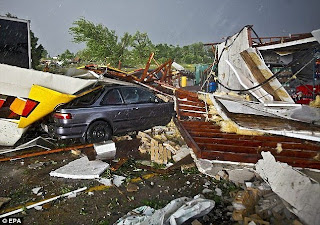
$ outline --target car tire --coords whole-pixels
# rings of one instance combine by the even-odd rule
[[[86,132],[86,141],[89,143],[96,143],[106,141],[110,139],[111,139],[112,132],[110,127],[108,123],[104,121],[95,121],[89,126]]]

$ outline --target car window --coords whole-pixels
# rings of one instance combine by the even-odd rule
[[[154,94],[146,90],[138,89],[139,101],[141,103],[155,102],[156,97],[155,96]]]
[[[141,88],[129,87],[125,87],[127,88],[122,88],[122,90],[121,90],[123,98],[126,104],[141,103],[155,102],[156,97],[155,96],[154,94],[146,90],[140,89]]]
[[[93,104],[101,95],[104,90],[105,89],[101,88],[96,90],[95,90],[85,95],[75,99],[68,104],[71,106],[89,106]]]
[[[113,89],[106,93],[106,94],[103,99],[101,103],[101,105],[116,105],[123,104],[123,102],[120,95],[119,91],[117,89]]]
[[[129,88],[122,88],[122,90],[121,90],[124,101],[127,104],[138,103],[139,101],[139,97],[138,90],[137,88],[133,88],[127,87]]]

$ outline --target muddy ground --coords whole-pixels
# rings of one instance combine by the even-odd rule
[[[214,192],[202,194],[207,198],[214,200],[216,204],[213,210],[208,215],[197,219],[203,224],[236,224],[232,219],[232,199],[228,193],[239,188],[227,181],[217,181],[200,173],[195,167],[181,172],[180,166],[169,174],[158,174],[151,171],[138,169],[137,160],[150,157],[146,155],[141,155],[138,151],[139,139],[134,139],[130,141],[121,141],[117,143],[117,153],[116,158],[129,157],[128,161],[116,171],[111,173],[126,176],[126,181],[119,188],[113,187],[108,188],[95,180],[77,180],[51,177],[48,173],[80,157],[69,152],[58,153],[19,160],[0,163],[0,197],[11,197],[10,201],[1,207],[0,214],[36,202],[75,190],[86,186],[88,190],[79,194],[73,198],[65,198],[43,205],[42,210],[30,209],[16,215],[24,218],[24,224],[112,224],[131,210],[140,206],[148,205],[156,209],[162,208],[169,202],[174,199],[185,196],[190,197],[201,194],[205,187],[212,190],[218,188],[222,190],[223,195],[219,196]],[[127,185],[135,178],[145,177],[133,183],[140,188],[135,192],[127,192]],[[32,193],[32,188],[41,187],[39,196]],[[101,176],[106,177],[110,176],[110,170],[108,170]],[[191,219],[184,224],[190,224],[195,219]],[[150,179],[143,176],[151,174]],[[111,167],[116,162],[110,161]],[[160,165],[154,165],[158,170]]]

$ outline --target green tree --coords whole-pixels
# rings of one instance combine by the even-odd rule
[[[65,66],[70,63],[71,60],[75,58],[75,54],[71,52],[67,49],[66,51],[65,49],[65,53],[64,51],[59,57],[59,61],[60,59],[63,63],[63,66]]]
[[[67,49],[67,50],[60,55],[59,59],[63,61],[70,60],[74,58],[75,56],[75,54],[71,52]]]
[[[37,67],[40,63],[40,61],[45,50],[41,43],[38,46],[38,39],[30,29],[31,44],[31,48],[32,68],[34,69],[38,68]]]
[[[130,47],[132,43],[132,35],[130,35],[127,31],[121,38],[120,42],[117,47],[116,58],[117,56],[118,60],[122,62],[122,63],[129,64],[130,62],[130,57],[131,55],[128,49],[128,47]]]
[[[133,55],[136,60],[136,63],[145,63],[145,62],[153,51],[154,51],[154,46],[148,36],[147,33],[142,33],[138,31],[137,31],[132,38],[132,42],[131,46],[133,47],[132,52]]]
[[[87,47],[76,54],[81,58],[88,61],[100,63],[110,63],[114,66],[118,65],[119,60],[127,66],[135,66],[144,64],[152,52],[155,52],[155,58],[162,63],[169,59],[173,59],[179,63],[186,63],[190,64],[195,63],[211,63],[213,59],[213,54],[205,48],[201,42],[182,47],[165,44],[160,44],[154,45],[148,36],[148,34],[137,31],[133,36],[126,32],[120,39],[113,30],[109,30],[108,28],[101,24],[96,25],[84,18],[81,18],[73,23],[73,27],[69,28],[70,35],[73,35],[73,41],[76,43],[85,43]]]
[[[44,49],[42,53],[41,58],[50,58],[50,57],[46,49]]]
[[[73,23],[73,27],[69,28],[69,32],[73,35],[73,42],[78,43],[86,43],[86,49],[81,53],[85,53],[82,55],[90,58],[86,60],[109,62],[115,65],[118,61],[117,54],[120,48],[118,42],[118,38],[114,30],[110,30],[106,27],[101,24],[96,25],[93,23],[83,18],[81,18]]]
[[[170,58],[174,59],[174,55],[172,54],[173,50],[171,46],[169,46],[166,44],[159,44],[155,46],[155,53],[156,57],[159,61],[163,63],[164,62],[166,61]]]

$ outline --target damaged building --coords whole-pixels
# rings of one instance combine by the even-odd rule
[[[243,186],[245,181],[245,190],[235,193],[230,217],[235,221],[244,221],[247,225],[251,221],[270,223],[261,220],[269,218],[261,202],[273,199],[272,214],[276,207],[282,213],[279,217],[288,219],[297,218],[305,224],[317,224],[320,219],[317,213],[320,209],[319,203],[313,199],[319,199],[319,183],[295,169],[306,169],[319,172],[320,166],[320,143],[319,76],[319,65],[320,29],[307,34],[292,35],[288,37],[258,37],[251,26],[246,26],[237,33],[227,38],[221,43],[211,44],[215,53],[215,59],[206,71],[206,75],[198,87],[181,85],[181,81],[187,79],[181,71],[178,64],[169,59],[160,66],[151,54],[144,68],[129,72],[116,68],[91,64],[82,67],[87,73],[78,77],[71,77],[21,68],[12,65],[0,64],[0,91],[1,97],[0,126],[0,145],[13,148],[0,151],[0,163],[10,163],[20,159],[28,159],[39,156],[45,156],[54,153],[71,151],[76,160],[56,166],[51,162],[52,170],[49,176],[64,179],[92,179],[100,184],[90,188],[84,187],[47,199],[52,201],[85,191],[91,196],[96,191],[114,188],[128,203],[135,199],[127,196],[119,189],[126,181],[128,192],[136,192],[140,189],[134,183],[140,182],[154,188],[147,180],[160,174],[175,174],[177,169],[196,166],[206,179],[228,179]],[[77,100],[97,89],[96,83],[118,86],[142,87],[153,92],[153,103],[148,100],[148,104],[158,104],[164,102],[174,103],[175,113],[167,126],[155,126],[150,129],[119,137],[116,133],[110,133],[111,139],[105,142],[62,147],[50,141],[49,148],[39,145],[39,139],[15,147],[17,143],[28,129],[38,122],[44,120],[61,105]],[[179,213],[188,211],[180,201],[186,201],[204,207],[195,212],[193,208],[187,213],[182,215],[176,225],[207,214],[216,206],[214,201],[198,197],[174,200],[162,210],[157,211],[148,208],[152,213],[144,215],[141,209],[135,211],[132,219],[130,212],[119,223],[136,218],[141,212],[144,222],[161,220],[174,221],[176,214],[170,212],[170,206]],[[128,161],[128,152],[119,159],[115,159],[120,149],[129,149],[142,154],[151,161],[144,165],[139,158],[134,172],[149,171],[155,172],[147,176],[127,177],[123,174],[112,174]],[[120,88],[116,88],[117,98],[116,104],[108,106],[130,105],[123,97]],[[0,218],[22,212],[24,208],[1,213]],[[59,111],[60,120],[69,120],[74,118],[75,114],[64,115]],[[145,111],[141,113],[135,113],[137,123],[149,114]],[[28,166],[34,169],[41,168],[45,163],[36,162]],[[217,90],[204,91],[204,86],[217,85]],[[102,134],[105,123],[100,123],[96,133]],[[45,204],[46,200],[30,205],[28,209]],[[229,165],[249,168],[236,170],[228,169]],[[215,186],[216,196],[222,197],[222,190]],[[264,181],[255,185],[253,179],[259,176]],[[249,211],[259,214],[258,218],[249,218]],[[23,152],[31,147],[43,150],[39,151]],[[143,107],[138,105],[129,110],[137,112]],[[156,65],[156,69],[149,69],[153,60]],[[245,170],[247,177],[237,176]],[[286,182],[285,176],[290,176],[290,182]],[[204,187],[208,187],[212,183],[205,182]],[[37,186],[36,195],[42,189]],[[102,160],[110,160],[110,165]],[[104,100],[109,96],[104,97],[97,96]],[[162,168],[153,168],[154,164]],[[168,109],[161,113],[169,113]]]

